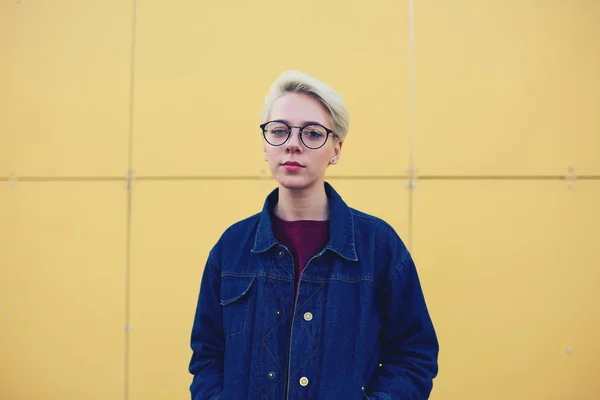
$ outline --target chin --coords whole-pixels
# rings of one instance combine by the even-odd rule
[[[305,189],[313,185],[315,183],[310,181],[304,177],[298,176],[281,176],[276,179],[279,186],[290,190],[300,190]]]

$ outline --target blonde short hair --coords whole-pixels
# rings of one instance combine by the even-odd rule
[[[328,111],[331,117],[333,126],[332,128],[333,132],[340,140],[344,140],[349,128],[349,114],[341,95],[334,90],[329,86],[313,77],[301,72],[294,70],[288,70],[279,75],[279,76],[272,85],[269,92],[265,98],[265,106],[261,114],[264,123],[267,119],[274,101],[288,93],[301,93],[312,97],[321,102]]]

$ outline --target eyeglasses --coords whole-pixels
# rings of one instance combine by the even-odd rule
[[[302,127],[295,126],[291,126],[284,122],[280,121],[271,121],[260,125],[265,139],[271,146],[280,146],[286,143],[291,136],[292,128],[299,128],[299,137],[304,146],[313,150],[321,148],[327,141],[330,134],[334,137],[336,137],[332,130],[325,127],[319,124],[314,123],[306,125]]]

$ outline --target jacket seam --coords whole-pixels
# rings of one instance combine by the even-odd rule
[[[217,400],[221,399],[224,392],[224,390],[221,390],[220,392],[211,398],[211,400]]]
[[[391,285],[389,286],[394,286],[402,272],[403,272],[407,265],[407,261],[409,257],[408,252],[404,252],[404,253],[400,262],[394,268],[392,272],[388,277],[389,280]]]
[[[293,376],[297,375],[300,370],[307,364],[319,353],[319,349],[318,348],[299,366],[291,375],[290,373],[290,378]]]
[[[228,272],[222,272],[220,277],[230,277],[249,278],[253,278],[257,277],[275,279],[287,282],[291,282],[292,281],[291,277],[287,276],[279,275],[274,275],[261,272],[257,273],[250,273]]]
[[[353,278],[354,279],[349,279],[338,276],[334,274],[332,274],[329,280],[333,280],[340,281],[347,283],[355,283],[363,281],[372,282],[374,281],[373,276],[369,275],[358,276]]]
[[[301,305],[296,304],[296,309],[299,310],[305,306],[316,294],[323,290],[324,284],[324,282],[322,282],[321,287],[317,288]]]

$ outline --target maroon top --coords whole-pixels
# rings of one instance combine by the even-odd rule
[[[275,237],[280,243],[288,248],[292,254],[294,260],[295,274],[295,294],[296,294],[300,276],[307,263],[311,258],[325,247],[329,239],[329,221],[318,221],[308,220],[288,221],[284,220],[273,214],[273,232]]]

